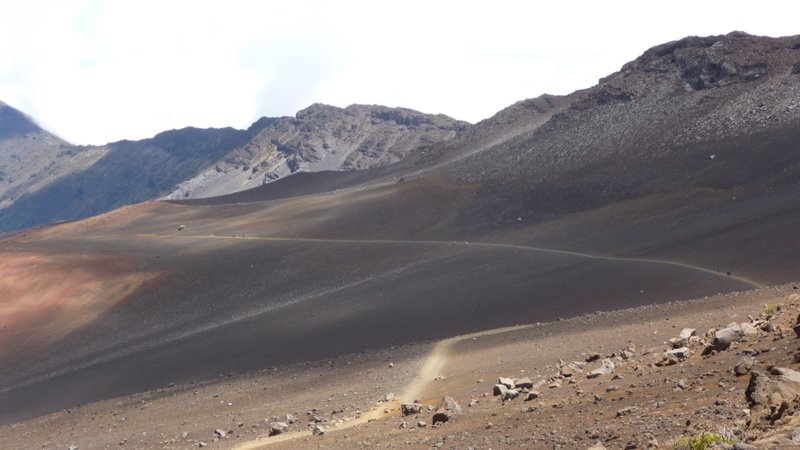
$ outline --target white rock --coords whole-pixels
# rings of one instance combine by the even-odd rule
[[[600,367],[591,371],[587,376],[587,378],[594,378],[599,376],[608,374],[612,373],[615,368],[614,363],[609,359],[603,359]]]

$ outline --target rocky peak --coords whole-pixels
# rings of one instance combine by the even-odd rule
[[[419,147],[449,140],[470,125],[443,115],[431,115],[404,108],[355,104],[344,108],[316,103],[296,113],[295,117],[262,118],[249,128],[247,141],[230,151],[216,164],[177,186],[167,197],[172,199],[229,194],[236,191],[259,186],[299,171],[349,170],[375,167],[399,161]]]
[[[308,107],[297,112],[295,116],[297,120],[315,120],[319,119],[330,118],[334,116],[343,114],[344,110],[341,108],[320,103],[314,103]]]
[[[785,73],[785,69],[790,67],[800,59],[800,36],[776,38],[757,36],[737,31],[725,35],[702,37],[692,36],[656,46],[646,51],[637,59],[626,64],[618,74],[629,75],[635,72],[662,74],[676,73],[686,89],[696,91],[722,87],[733,84],[753,81],[773,73]],[[600,81],[605,82],[615,77],[615,74]]]

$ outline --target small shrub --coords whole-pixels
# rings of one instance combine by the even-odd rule
[[[764,314],[768,316],[772,316],[776,314],[780,309],[779,305],[774,304],[770,304],[766,305],[764,309]]]
[[[684,437],[678,440],[674,446],[675,450],[706,450],[713,444],[719,442],[731,444],[735,441],[732,438],[721,435],[721,434],[703,431],[699,435]]]

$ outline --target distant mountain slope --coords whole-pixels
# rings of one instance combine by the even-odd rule
[[[25,194],[34,192],[59,178],[84,169],[94,163],[105,154],[104,149],[94,148],[94,149],[75,147],[39,127],[32,120],[16,109],[0,101],[0,210],[11,205]]]
[[[312,172],[330,170],[366,169],[399,161],[416,148],[448,140],[467,128],[467,124],[442,115],[429,115],[406,109],[377,106],[352,105],[344,109],[320,104],[316,104],[299,112],[294,118],[260,119],[249,130],[253,135],[246,144],[227,154],[223,160],[180,185],[166,197],[172,199],[207,197],[227,194],[262,185],[297,171]]]
[[[161,197],[180,198],[226,194],[261,185],[298,171],[363,169],[387,164],[402,159],[416,148],[450,139],[469,125],[442,115],[429,115],[405,109],[376,106],[353,105],[345,109],[316,104],[298,113],[296,117],[262,118],[246,130],[188,128],[163,132],[153,138],[139,141],[122,141],[101,146],[72,146],[42,130],[22,114],[8,107],[0,108],[0,209],[0,231],[12,230],[59,220],[77,219],[97,214],[128,204]]]

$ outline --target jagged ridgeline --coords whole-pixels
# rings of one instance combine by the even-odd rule
[[[429,115],[406,109],[377,106],[355,105],[344,108],[315,104],[291,117],[261,118],[246,130],[187,128],[163,132],[152,138],[138,141],[125,140],[100,146],[73,146],[41,129],[30,119],[6,104],[0,107],[0,232],[57,221],[83,218],[129,204],[162,197],[177,199],[203,197],[226,194],[262,185],[299,171],[345,170],[366,169],[399,161],[417,149],[450,139],[467,128],[468,124],[442,115]]]

